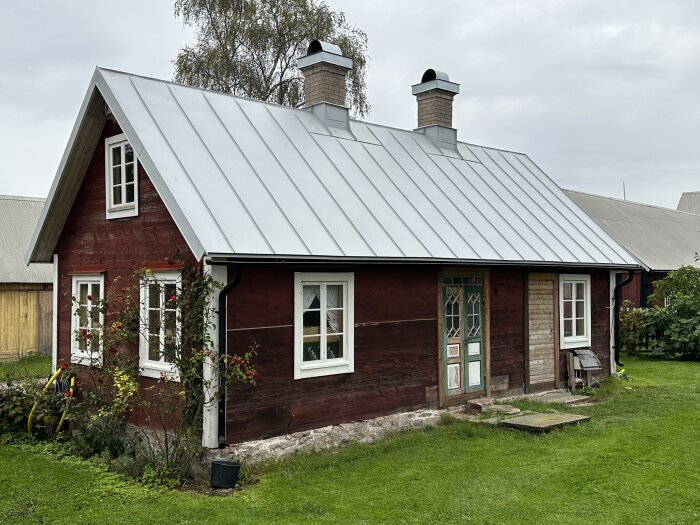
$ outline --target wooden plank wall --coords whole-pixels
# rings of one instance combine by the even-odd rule
[[[527,270],[493,268],[490,273],[490,327],[491,388],[494,396],[501,396],[523,392],[525,377],[525,319],[524,314],[525,310],[524,289]]]
[[[555,381],[555,323],[559,321],[556,312],[556,296],[555,289],[557,282],[557,274],[530,274],[528,284],[528,338],[529,346],[528,359],[529,385],[536,385],[546,384],[552,386]]]
[[[39,290],[19,289],[11,290],[5,289],[0,291],[0,361],[16,360],[26,356],[38,354],[39,350],[39,327],[40,323],[39,306]]]
[[[248,265],[243,267],[242,281],[229,295],[228,328],[230,353],[243,353],[253,342],[262,345],[255,362],[261,377],[257,387],[234,387],[229,389],[227,408],[227,440],[233,442],[291,432],[429,406],[437,402],[438,354],[435,341],[436,319],[436,268],[422,266],[356,266],[306,269],[280,265]],[[355,371],[351,374],[293,380],[293,276],[295,271],[351,271],[355,273]]]

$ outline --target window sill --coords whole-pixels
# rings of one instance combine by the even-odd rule
[[[137,208],[135,204],[130,204],[126,205],[112,207],[107,209],[106,214],[107,219],[113,219],[120,218],[137,216],[138,212]]]
[[[144,363],[140,363],[139,367],[141,376],[159,379],[161,378],[161,374],[165,374],[167,380],[179,382],[180,381],[179,372],[175,366],[170,364],[164,364],[156,362],[148,362]]]
[[[300,379],[352,373],[354,371],[351,363],[345,360],[339,361],[333,360],[318,364],[302,364],[299,369],[295,370],[294,379]]]
[[[560,346],[560,349],[564,350],[568,349],[587,348],[591,346],[591,340],[587,338],[574,338],[570,339],[562,339]]]
[[[72,352],[70,360],[72,364],[76,364],[85,366],[89,366],[102,367],[103,362],[102,353],[95,353],[93,354]]]

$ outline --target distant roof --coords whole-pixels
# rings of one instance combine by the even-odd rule
[[[0,283],[51,283],[53,279],[53,268],[51,264],[32,264],[28,266],[25,263],[25,255],[44,204],[44,199],[4,195],[0,195]]]
[[[570,190],[566,190],[572,199],[633,255],[647,270],[664,271],[674,270],[684,265],[699,265],[694,259],[695,252],[700,252],[700,216],[676,210]]]
[[[403,130],[351,120],[348,129],[329,125],[308,109],[290,108],[105,69],[97,68],[69,141],[28,255],[33,261],[50,259],[85,170],[81,160],[94,146],[104,123],[104,98],[195,256],[247,258],[387,260],[622,266],[637,262],[592,220],[525,154],[461,143],[445,150],[420,131]]]
[[[700,191],[696,191],[694,192],[686,192],[682,193],[681,197],[677,206],[677,210],[696,214],[700,214]]]

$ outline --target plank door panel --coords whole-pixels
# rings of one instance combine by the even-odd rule
[[[556,337],[557,307],[556,303],[557,291],[557,280],[555,274],[530,274],[528,280],[528,343],[529,347],[528,358],[529,384],[535,385],[554,384],[556,377]]]

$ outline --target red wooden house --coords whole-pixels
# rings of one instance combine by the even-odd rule
[[[229,287],[226,295],[225,342],[229,352],[242,352],[253,340],[262,346],[256,361],[261,380],[254,391],[230,389],[220,419],[214,409],[205,415],[204,445],[214,447],[221,441],[236,442],[423,407],[454,405],[476,396],[513,394],[563,385],[565,355],[571,348],[592,348],[608,373],[615,366],[611,359],[611,279],[615,271],[638,266],[636,261],[592,220],[524,154],[461,143],[452,124],[452,100],[460,87],[438,71],[428,70],[413,90],[418,102],[418,129],[404,130],[352,120],[345,105],[345,76],[352,64],[336,47],[314,41],[299,64],[306,77],[306,108],[289,108],[99,68],[94,74],[29,250],[28,261],[53,261],[58,266],[56,290],[71,290],[81,303],[103,296],[115,277],[164,260],[177,249]],[[63,296],[59,294],[57,358],[80,362],[83,352],[71,335],[77,321]],[[168,364],[151,358],[146,342],[141,345],[141,368],[147,378],[171,371]],[[176,283],[177,273],[166,269],[155,275],[165,283]],[[155,311],[165,310],[163,297],[154,297]]]

